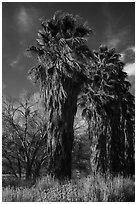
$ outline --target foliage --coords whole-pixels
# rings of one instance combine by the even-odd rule
[[[32,96],[19,101],[15,101],[14,103],[7,101],[3,101],[3,133],[2,137],[3,137],[2,141],[3,165],[3,171],[7,166],[7,173],[12,173],[16,177],[21,177],[25,173],[25,178],[35,177],[39,176],[40,171],[41,167],[47,158],[46,142],[47,138],[45,134],[45,117],[38,113],[37,108],[37,101],[32,100]]]
[[[77,180],[65,181],[64,183],[60,183],[56,180],[48,176],[37,181],[36,184],[30,187],[17,187],[15,188],[10,186],[3,188],[3,192],[2,197],[3,202],[135,202],[135,190],[134,181],[129,178],[124,178],[120,176],[114,177],[108,174],[106,178],[98,174],[98,175],[94,176],[90,176]]]
[[[89,128],[89,133],[91,141],[91,160],[92,170],[96,172],[100,170],[104,172],[110,171],[111,173],[134,174],[134,107],[134,98],[130,92],[129,93],[130,84],[127,78],[127,74],[123,71],[124,63],[120,61],[120,55],[116,53],[115,49],[109,49],[105,46],[101,46],[98,51],[94,51],[95,58],[94,67],[92,64],[91,75],[91,79],[93,82],[90,86],[85,88],[84,92],[80,98],[79,103],[83,109],[83,116],[85,116],[88,122]]]

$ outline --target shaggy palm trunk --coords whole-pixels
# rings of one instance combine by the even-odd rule
[[[115,174],[119,174],[119,173],[123,174],[125,170],[124,163],[125,163],[124,160],[125,159],[124,156],[125,149],[124,144],[124,126],[122,126],[123,121],[121,121],[122,116],[120,110],[120,103],[115,103],[117,104],[113,104],[114,108],[114,109],[111,114],[110,118],[111,132],[111,145],[110,152],[111,168],[111,172]]]
[[[49,169],[50,173],[55,177],[61,180],[64,179],[70,179],[71,177],[72,156],[72,149],[74,137],[74,133],[73,128],[74,119],[77,109],[77,98],[78,92],[74,91],[75,90],[73,86],[72,85],[71,89],[66,90],[67,96],[67,97],[64,102],[63,101],[60,105],[61,114],[55,109],[49,109],[50,115],[48,126],[48,149],[50,154]]]
[[[102,122],[102,118],[95,112],[97,111],[93,111],[93,120],[91,125],[90,123],[90,129],[92,129],[90,133],[90,144],[91,142],[90,149],[90,161],[92,173],[96,174],[97,172],[101,170],[102,171],[104,170],[102,165],[105,165],[105,163],[102,164],[102,160],[104,156],[103,152],[102,150],[106,147],[104,145],[105,140],[102,129],[103,127]],[[103,146],[103,149],[102,148]]]

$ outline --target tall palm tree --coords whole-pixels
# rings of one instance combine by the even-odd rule
[[[104,172],[108,171],[116,173],[133,174],[134,172],[134,97],[130,94],[129,90],[130,84],[127,79],[127,74],[123,70],[124,64],[120,60],[120,55],[116,53],[115,49],[109,49],[105,46],[100,46],[99,51],[94,52],[96,59],[91,71],[91,76],[93,83],[88,87],[86,87],[85,91],[80,99],[80,103],[83,107],[83,115],[85,115],[88,121],[89,125],[90,134],[91,142],[91,162],[93,171],[100,170]]]
[[[48,117],[48,124],[46,129],[48,136],[48,149],[50,156],[50,161],[49,165],[51,173],[58,178],[71,177],[71,166],[72,160],[71,156],[73,140],[74,136],[73,131],[73,127],[74,117],[76,113],[77,109],[77,98],[79,94],[84,83],[87,83],[89,74],[88,72],[89,62],[93,59],[93,54],[88,48],[86,44],[87,38],[91,32],[91,29],[82,20],[79,16],[74,16],[70,14],[61,12],[59,11],[54,14],[53,18],[46,20],[42,22],[42,30],[39,30],[38,34],[37,45],[29,48],[30,53],[37,57],[38,63],[36,66],[30,69],[29,74],[30,78],[35,82],[39,82],[41,93],[43,94],[47,117]]]

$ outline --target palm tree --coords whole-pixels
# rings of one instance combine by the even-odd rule
[[[133,174],[134,172],[134,98],[129,92],[130,83],[127,80],[127,74],[123,71],[124,63],[120,61],[120,55],[116,53],[115,49],[109,49],[105,46],[100,46],[99,51],[94,51],[95,56],[96,60],[95,59],[94,67],[92,64],[91,77],[93,82],[90,86],[86,88],[83,94],[80,98],[80,104],[83,108],[83,114],[86,118],[88,120],[90,133],[89,131],[91,142],[91,158],[92,170],[96,172],[99,168],[102,172],[108,171],[112,173],[116,173]]]
[[[55,177],[60,178],[71,177],[71,167],[72,159],[71,157],[74,134],[73,131],[73,127],[74,117],[76,113],[77,109],[77,98],[79,94],[84,83],[87,83],[89,74],[88,69],[90,61],[93,57],[93,53],[89,50],[86,44],[87,38],[91,32],[91,29],[82,20],[79,16],[74,16],[70,14],[61,12],[59,11],[54,14],[53,18],[46,20],[42,22],[42,29],[38,33],[37,46],[33,46],[29,48],[30,53],[37,57],[39,63],[34,67],[30,69],[29,74],[30,78],[35,82],[39,82],[41,93],[43,94],[47,117],[48,119],[48,123],[46,131],[48,135],[48,149],[50,156],[50,160],[49,165],[50,171]]]

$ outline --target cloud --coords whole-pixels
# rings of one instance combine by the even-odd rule
[[[132,64],[135,60],[135,47],[133,46],[128,46],[127,48],[123,50],[120,54],[121,54],[121,60],[125,62],[126,63],[132,62]]]
[[[43,100],[43,98],[41,97],[39,92],[35,92],[32,94],[33,93],[26,91],[28,90],[23,89],[19,97],[21,102],[22,101],[24,104],[27,98],[29,103],[29,104],[34,105],[30,107],[32,108],[30,108],[32,112],[34,111],[38,111],[40,114],[44,116],[44,112],[45,108]]]
[[[125,64],[124,71],[127,72],[128,76],[134,76],[135,74],[135,48],[132,44],[132,46],[129,46],[129,41],[131,32],[130,27],[126,27],[121,24],[124,19],[124,17],[126,14],[126,12],[121,13],[121,15],[117,17],[113,11],[113,7],[110,6],[113,5],[109,3],[105,3],[103,7],[103,12],[104,16],[106,19],[106,27],[105,29],[103,38],[105,39],[103,43],[103,44],[107,44],[108,47],[111,48],[113,47],[120,50],[124,48],[124,49],[121,53],[121,59]]]
[[[33,100],[36,101],[41,100],[41,97],[39,92],[35,92],[33,95]]]
[[[103,44],[108,44],[106,45],[110,48],[114,47],[118,49],[120,47],[126,45],[126,44],[128,41],[128,37],[130,33],[130,31],[129,27],[122,27],[121,23],[120,25],[122,19],[123,19],[125,14],[123,12],[120,17],[119,15],[118,17],[114,14],[113,9],[110,4],[110,3],[106,2],[108,3],[104,3],[103,10],[102,9],[105,19],[106,17],[106,27],[104,33],[104,37],[103,35],[104,40]]]
[[[19,70],[20,71],[24,69],[24,55],[21,53],[19,54],[15,57],[15,59],[10,60],[9,66],[10,65],[14,70]]]
[[[124,71],[127,72],[128,75],[131,76],[135,75],[135,63],[127,63],[125,67],[124,66]]]
[[[108,47],[117,47],[120,42],[120,39],[117,38],[117,36],[114,36],[108,39],[107,40]]]
[[[15,68],[18,64],[20,60],[20,55],[19,55],[13,60],[11,60],[10,65],[12,68]]]
[[[110,48],[114,47],[118,49],[120,47],[124,45],[128,42],[128,38],[129,32],[130,32],[128,28],[126,28],[114,29],[113,26],[112,27],[110,23],[109,26],[105,31],[104,38],[105,36],[105,45],[106,43],[109,48]]]
[[[134,46],[130,46],[126,48],[122,53],[123,57],[124,55],[123,60],[126,64],[124,68],[124,71],[127,72],[128,75],[130,76],[134,76],[135,74],[135,48]]]
[[[134,46],[130,46],[125,50],[130,50],[134,52],[135,54],[135,47]]]
[[[17,13],[16,16],[17,26],[20,33],[25,34],[26,32],[26,34],[30,32],[34,28],[36,20],[38,20],[38,12],[37,10],[33,8],[29,8],[21,7]]]
[[[114,32],[111,34],[107,35],[106,44],[107,42],[108,47],[113,47],[117,48],[122,45],[124,44],[122,43],[125,43],[127,39],[128,33],[129,33],[128,29],[123,29],[125,28],[121,29],[120,31]]]
[[[18,14],[18,18],[17,19],[18,25],[20,29],[20,31],[27,32],[29,28],[31,18],[30,20],[28,13],[26,12],[25,8],[21,8]]]
[[[119,54],[122,56],[120,56],[120,60],[124,62],[125,60],[125,53],[124,52]]]

